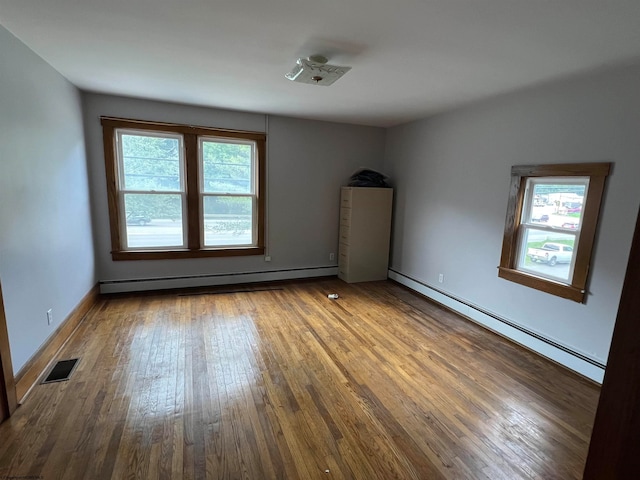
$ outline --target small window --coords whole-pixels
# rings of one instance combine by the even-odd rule
[[[128,260],[201,257],[210,256],[260,255],[264,253],[265,135],[260,133],[232,131],[201,127],[108,118],[102,118],[113,259]]]
[[[512,168],[512,180],[499,273],[499,277],[582,303],[585,298],[585,291],[605,179],[610,169],[610,163],[527,166],[516,166]]]

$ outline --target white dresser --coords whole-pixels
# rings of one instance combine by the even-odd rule
[[[387,278],[389,255],[393,194],[393,188],[347,187],[342,187],[341,192],[340,226],[339,235],[339,278],[349,283],[382,280]]]

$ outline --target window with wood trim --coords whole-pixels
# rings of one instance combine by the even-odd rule
[[[611,167],[611,163],[573,164],[514,166],[511,171],[511,184],[499,272],[499,277],[558,296],[580,302],[585,302],[589,269],[605,182]]]
[[[264,255],[265,167],[266,134],[172,124],[102,117],[108,198],[113,260],[124,260],[187,258],[215,256]]]

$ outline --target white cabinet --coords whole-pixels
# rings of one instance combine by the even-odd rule
[[[341,187],[341,198],[339,246],[339,278],[349,283],[368,281],[382,280],[387,279],[391,225],[393,190],[389,188],[349,187]]]

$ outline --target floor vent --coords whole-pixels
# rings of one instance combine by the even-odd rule
[[[51,370],[46,378],[42,383],[43,384],[64,381],[69,380],[69,379],[77,364],[79,360],[78,358],[74,359],[58,361],[55,365]]]

